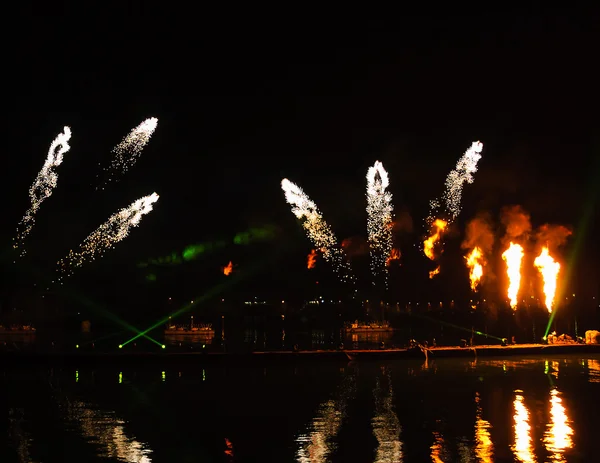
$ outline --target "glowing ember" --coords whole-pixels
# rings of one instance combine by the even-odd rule
[[[318,256],[317,251],[313,248],[307,257],[307,269],[311,269],[315,268],[316,264],[317,256]]]
[[[232,273],[233,269],[233,265],[231,260],[226,266],[222,268],[223,273],[225,276],[229,276]]]
[[[553,259],[549,254],[548,248],[544,247],[539,256],[535,259],[534,264],[538,269],[542,275],[544,285],[543,290],[545,297],[545,303],[547,310],[551,313],[552,311],[556,292],[557,282],[557,277],[560,270],[560,264]]]
[[[401,254],[400,250],[396,248],[392,248],[390,255],[387,260],[386,262],[386,266],[390,266],[392,261],[399,260],[400,260],[401,256]]]
[[[432,279],[432,278],[440,273],[440,266],[438,265],[439,266],[435,269],[429,272],[429,278]]]
[[[517,300],[521,279],[521,265],[524,254],[522,246],[518,244],[511,242],[508,249],[502,254],[502,258],[506,263],[509,282],[507,293],[510,303],[512,309],[515,310],[517,305]]]
[[[470,270],[470,283],[472,291],[477,291],[477,287],[479,284],[483,275],[483,256],[480,247],[475,247],[468,256],[465,257],[467,265]]]

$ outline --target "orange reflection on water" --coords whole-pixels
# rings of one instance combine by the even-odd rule
[[[479,393],[476,393],[477,412],[476,417],[475,432],[476,446],[475,451],[478,461],[482,463],[493,463],[493,445],[489,429],[491,428],[491,424],[482,418],[482,409],[481,409]]]
[[[547,429],[544,435],[544,442],[552,460],[559,462],[566,461],[564,454],[565,450],[573,447],[573,443],[572,439],[573,431],[559,392],[555,389],[551,390],[550,406],[550,415],[551,419]]]
[[[588,373],[588,378],[589,382],[600,382],[600,361],[595,359],[588,359],[587,361]]]
[[[376,453],[375,463],[401,463],[403,460],[402,447],[402,443],[399,439],[401,428],[398,417],[393,407],[393,393],[391,377],[386,374],[389,386],[386,393],[382,390],[379,378],[376,379],[376,386],[374,391],[375,401],[375,415],[372,420],[373,433],[378,441],[378,445]]]
[[[431,447],[431,459],[433,463],[444,463],[450,460],[444,460],[445,456],[444,445],[444,439],[440,432],[434,431],[433,433],[435,441]]]
[[[514,421],[515,443],[511,447],[518,460],[524,463],[532,463],[536,461],[533,452],[533,443],[531,433],[531,427],[529,423],[529,412],[524,403],[524,399],[522,395],[516,394],[514,401]],[[517,389],[516,393],[523,392],[518,390]]]

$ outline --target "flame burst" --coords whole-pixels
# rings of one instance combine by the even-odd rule
[[[16,248],[22,246],[25,239],[33,227],[35,222],[35,215],[39,209],[42,202],[52,195],[53,191],[57,184],[58,179],[58,175],[55,169],[62,163],[64,154],[69,151],[70,147],[68,143],[71,137],[71,131],[69,127],[65,126],[62,133],[57,136],[50,146],[46,160],[29,191],[31,206],[26,212],[17,229],[17,236],[14,241],[13,247]],[[27,253],[24,249],[20,255]]]
[[[441,219],[435,219],[431,226],[431,235],[424,241],[423,245],[423,249],[426,256],[431,260],[435,260],[435,254],[434,252],[435,244],[440,241],[442,235],[447,226],[447,222]],[[439,266],[434,270],[429,272],[429,279],[440,273],[440,268]]]
[[[481,249],[479,247],[475,247],[468,256],[465,257],[467,262],[467,266],[470,270],[470,283],[472,291],[477,291],[477,288],[480,282],[483,275],[483,257]]]
[[[440,273],[440,268],[439,264],[435,269],[429,272],[429,278],[432,279],[437,275]]]
[[[396,261],[401,259],[401,254],[400,250],[396,248],[392,248],[392,249],[388,258],[386,262],[386,266],[388,267],[390,266],[392,261]]]
[[[152,117],[145,120],[131,131],[120,143],[113,148],[112,152],[114,156],[112,160],[111,165],[104,169],[107,174],[107,179],[99,188],[103,189],[106,184],[111,182],[116,173],[123,174],[129,170],[137,161],[141,153],[153,134],[157,126],[158,122],[157,118]]]
[[[232,261],[229,261],[229,262],[226,266],[222,268],[223,273],[225,276],[229,276],[233,271],[233,265]]]
[[[317,256],[318,256],[317,251],[313,248],[307,257],[307,269],[311,269],[315,268],[316,264]]]
[[[388,272],[386,264],[392,249],[392,222],[393,206],[391,202],[392,198],[392,194],[385,189],[389,186],[389,177],[381,162],[376,161],[374,165],[368,169],[367,177],[367,219],[368,239],[370,247],[371,263],[371,268],[373,277],[384,271],[386,284],[387,285]]]
[[[317,248],[321,249],[324,259],[332,264],[334,271],[342,281],[347,281],[351,279],[350,274],[350,267],[344,256],[342,249],[338,247],[338,241],[332,230],[323,218],[315,203],[307,196],[301,188],[287,179],[282,179],[281,186],[285,194],[286,200],[292,207],[292,213],[299,219],[304,218],[302,225],[311,241]]]
[[[66,257],[58,262],[60,271],[69,275],[73,273],[75,268],[82,266],[85,261],[99,257],[108,249],[113,248],[115,244],[127,237],[131,228],[139,225],[142,217],[152,211],[153,205],[159,198],[158,194],[154,193],[150,195],[140,198],[128,207],[121,210],[114,214],[103,224],[85,239],[81,245],[79,251],[75,252],[71,250]]]
[[[522,246],[511,241],[509,247],[502,255],[503,260],[505,260],[507,267],[507,272],[509,283],[507,294],[512,310],[516,309],[518,293],[520,288],[521,276],[521,265],[524,254]]]
[[[553,309],[554,300],[556,292],[557,282],[557,277],[560,270],[560,264],[553,259],[549,254],[548,248],[544,247],[539,256],[535,259],[534,264],[538,269],[542,275],[544,285],[543,289],[545,297],[545,303],[547,310],[551,313]]]

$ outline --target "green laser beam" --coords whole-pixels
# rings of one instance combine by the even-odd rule
[[[24,269],[29,276],[33,276],[36,280],[40,280],[44,283],[46,287],[53,287],[56,291],[70,299],[82,305],[91,311],[134,333],[140,333],[141,331],[106,309],[100,305],[92,301],[72,288],[65,285],[56,286],[54,283],[57,277],[49,278],[38,270],[22,261],[14,261],[19,263],[17,268]],[[146,334],[144,337],[159,346],[163,345]]]
[[[236,284],[246,278],[251,274],[253,274],[260,268],[265,265],[268,261],[262,261],[249,268],[250,272],[242,273],[228,277],[228,280],[216,286],[201,296],[194,299],[193,302],[185,305],[176,311],[162,318],[145,330],[136,335],[122,344],[123,347],[149,332],[153,331],[160,326],[165,324],[170,319],[175,318],[219,294],[228,288]]]
[[[471,333],[472,332],[478,335],[488,337],[497,340],[501,341],[504,339],[499,337],[483,333],[482,332],[461,326],[423,315],[419,314],[413,314],[412,316],[423,319],[427,320],[433,323],[439,323],[459,330],[464,331]]]

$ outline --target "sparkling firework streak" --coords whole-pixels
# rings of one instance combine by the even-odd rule
[[[158,123],[158,119],[153,117],[145,120],[130,132],[118,145],[113,148],[112,152],[114,156],[110,166],[104,169],[107,174],[107,179],[99,188],[103,189],[108,183],[112,182],[114,176],[118,173],[123,174],[129,170],[136,162],[145,146],[149,141],[156,128]]]
[[[287,179],[283,179],[281,183],[282,190],[284,191],[286,200],[292,207],[292,213],[299,219],[304,219],[302,225],[306,232],[309,238],[316,248],[320,249],[325,260],[333,265],[334,271],[342,281],[346,281],[351,280],[350,268],[341,248],[338,247],[338,241],[330,227],[325,221],[321,213],[314,202],[307,196],[301,188]]]
[[[136,201],[129,206],[112,215],[107,221],[85,239],[81,245],[79,251],[75,252],[71,250],[65,259],[58,262],[59,267],[59,271],[68,275],[72,275],[75,269],[82,266],[87,260],[95,260],[95,258],[100,256],[108,249],[112,249],[114,245],[127,237],[131,228],[139,225],[142,217],[152,211],[153,205],[159,198],[158,194],[154,193]]]
[[[543,290],[545,297],[545,304],[549,313],[552,314],[557,285],[557,277],[560,270],[560,264],[553,259],[549,254],[548,248],[544,247],[539,256],[536,257],[534,264],[538,269],[542,275],[543,281]]]
[[[509,299],[511,308],[515,310],[517,306],[518,299],[518,293],[520,288],[521,276],[521,266],[524,253],[521,245],[511,242],[508,248],[502,255],[503,260],[505,260],[507,267],[507,273],[509,281],[509,287],[508,285],[507,295]]]
[[[65,126],[63,132],[58,135],[51,144],[46,160],[35,181],[30,188],[29,193],[31,201],[31,206],[21,221],[17,230],[17,236],[14,241],[14,249],[22,246],[25,239],[35,224],[35,215],[40,207],[41,203],[51,196],[58,180],[58,175],[55,168],[61,164],[63,160],[63,156],[70,148],[68,142],[71,137],[71,131],[69,127]],[[20,255],[27,253],[24,249]]]
[[[374,278],[379,274],[383,272],[385,276],[386,287],[387,286],[388,274],[387,262],[390,256],[392,249],[392,222],[393,206],[391,202],[392,198],[392,194],[385,189],[389,186],[389,177],[381,162],[376,161],[374,165],[368,169],[367,177],[367,219],[368,239],[370,247],[371,266],[372,274]]]
[[[483,255],[481,250],[479,247],[475,247],[468,256],[465,257],[467,266],[470,270],[470,282],[472,291],[477,291],[477,288],[480,282],[483,275],[483,267],[482,263],[483,259]]]
[[[465,183],[474,183],[473,175],[477,170],[477,164],[481,157],[481,153],[483,146],[482,142],[476,141],[471,146],[458,161],[455,169],[450,172],[447,177],[445,183],[445,191],[443,195],[443,200],[445,207],[445,212],[448,217],[449,222],[453,222],[460,213],[461,209],[462,190]],[[427,221],[430,223],[439,215],[439,210],[441,206],[441,201],[437,199],[430,201],[430,214]]]

